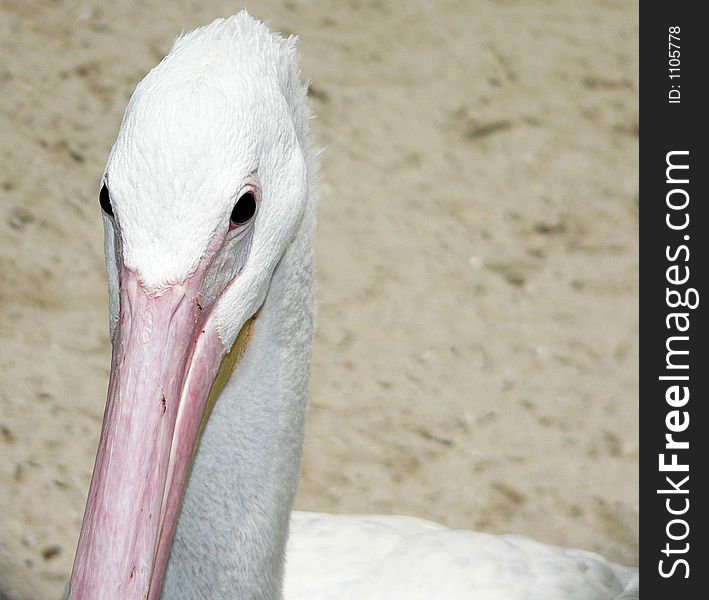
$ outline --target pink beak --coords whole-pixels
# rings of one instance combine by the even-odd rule
[[[214,324],[197,300],[203,277],[196,275],[158,295],[147,294],[134,272],[124,268],[121,274],[120,318],[114,341],[111,375],[103,425],[71,580],[69,598],[75,600],[151,600],[159,597],[178,513],[211,386],[226,352]]]

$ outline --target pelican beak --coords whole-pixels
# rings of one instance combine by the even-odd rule
[[[73,600],[152,600],[159,597],[176,522],[193,455],[213,402],[230,374],[218,375],[220,371],[233,369],[247,338],[248,325],[244,327],[230,353],[224,347],[209,312],[197,302],[202,279],[194,276],[158,295],[148,294],[133,271],[123,269],[121,276],[120,316],[114,340],[110,382],[101,435],[70,584],[69,598]]]

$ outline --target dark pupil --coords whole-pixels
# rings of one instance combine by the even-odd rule
[[[113,215],[113,211],[112,206],[110,200],[109,192],[106,185],[103,184],[100,192],[99,199],[100,205],[103,211],[108,215],[112,217]]]
[[[243,224],[249,221],[254,215],[256,208],[256,202],[253,193],[247,192],[239,198],[232,211],[231,216],[231,222],[237,225]]]

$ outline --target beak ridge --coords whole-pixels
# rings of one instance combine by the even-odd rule
[[[225,351],[215,327],[197,300],[202,282],[194,277],[155,296],[147,293],[134,272],[124,268],[121,273],[120,315],[114,342],[111,375],[102,430],[71,580],[69,599],[120,598],[124,600],[155,598],[159,596],[178,512],[209,392]]]

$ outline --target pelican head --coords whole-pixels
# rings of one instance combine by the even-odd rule
[[[296,236],[312,203],[309,188],[312,172],[307,126],[306,86],[301,82],[294,39],[277,36],[244,12],[181,36],[165,59],[146,76],[133,93],[106,165],[101,187],[113,352],[106,411],[70,586],[70,599],[158,598],[190,467],[214,397],[219,395],[214,383],[222,369],[228,371],[248,343],[248,330],[268,294],[274,271]]]

